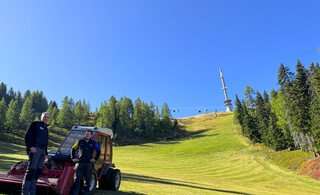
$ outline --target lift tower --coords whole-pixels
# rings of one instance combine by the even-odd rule
[[[227,91],[227,87],[226,87],[223,75],[221,68],[219,68],[221,83],[222,81],[222,89],[224,93],[225,100],[224,103],[226,107],[226,112],[231,112],[232,110],[231,100],[228,99]]]

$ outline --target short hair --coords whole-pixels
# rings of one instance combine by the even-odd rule
[[[44,116],[47,114],[49,114],[49,112],[42,112],[41,116],[41,120],[43,120]]]
[[[86,132],[90,132],[92,136],[93,131],[92,133],[92,130],[88,129],[86,129]]]

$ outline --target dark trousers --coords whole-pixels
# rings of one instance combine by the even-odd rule
[[[73,193],[74,195],[78,195],[79,193],[80,187],[80,183],[83,178],[84,178],[86,185],[85,185],[83,190],[84,192],[84,194],[89,192],[90,186],[90,182],[92,175],[92,164],[89,162],[80,162],[76,164],[75,169],[74,182],[73,189]]]
[[[29,152],[28,157],[29,158],[28,163],[27,171],[26,171],[22,185],[21,194],[26,195],[35,195],[36,193],[36,185],[42,171],[43,166],[45,157],[45,150],[44,150],[40,148],[36,147],[36,152],[34,153]]]

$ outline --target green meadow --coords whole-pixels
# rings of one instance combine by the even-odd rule
[[[313,156],[299,151],[289,151],[275,152],[260,145],[252,144],[240,134],[238,125],[233,123],[233,114],[225,114],[221,113],[216,116],[212,114],[203,115],[179,120],[179,124],[185,130],[189,132],[189,136],[176,140],[169,140],[139,145],[114,147],[114,163],[122,172],[122,182],[119,192],[102,191],[97,190],[96,194],[291,194],[320,194],[320,181],[315,180],[298,174],[300,164]],[[0,146],[0,169],[5,170],[9,168],[11,163],[25,158],[23,148],[18,145],[6,144],[2,142]]]

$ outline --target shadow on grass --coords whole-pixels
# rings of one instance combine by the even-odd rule
[[[157,140],[144,140],[142,139],[138,141],[130,143],[125,143],[119,144],[119,143],[115,146],[133,146],[131,145],[148,147],[153,147],[155,146],[145,145],[148,144],[154,143],[159,144],[176,144],[180,143],[180,141],[198,138],[211,136],[215,136],[219,134],[215,134],[209,135],[203,134],[206,132],[212,130],[212,128],[208,128],[206,129],[202,129],[190,132],[182,129],[179,130],[172,135],[167,137],[161,137]]]
[[[251,195],[248,193],[240,192],[236,191],[220,189],[205,187],[201,186],[201,184],[194,183],[182,181],[166,179],[159,178],[147,176],[136,175],[134,174],[122,173],[122,179],[125,180],[134,182],[153,183],[163,184],[170,185],[180,186],[198,189],[202,190],[206,190],[208,191],[225,193],[238,194]]]
[[[185,140],[194,139],[204,137],[211,136],[215,136],[219,134],[205,135],[204,133],[210,130],[212,130],[212,128],[208,129],[204,129],[198,130],[191,132],[186,131],[184,130],[180,130],[180,131],[177,135],[177,136],[167,139],[165,139],[161,141],[156,142],[156,143],[161,144],[178,144],[180,141]]]
[[[2,156],[0,154],[0,171],[5,172],[9,171],[12,165],[13,165],[18,162],[23,161],[24,161],[23,159],[15,158],[14,157]]]
[[[131,192],[133,191],[128,192],[114,191],[98,190],[97,190],[93,193],[96,195],[101,195],[105,194],[112,195],[146,195],[142,193]]]

